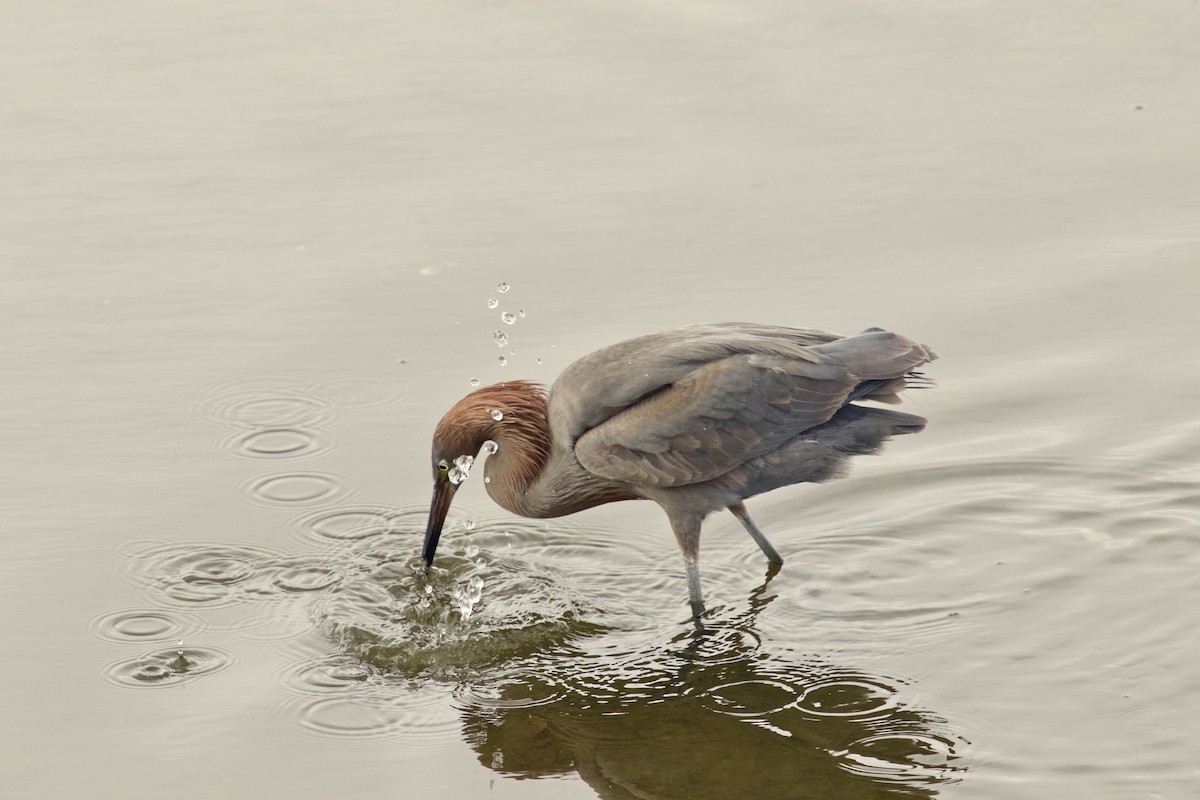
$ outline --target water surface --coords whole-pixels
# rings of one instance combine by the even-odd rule
[[[1200,356],[1196,356],[1200,203],[1198,10],[1186,2],[858,4],[615,2],[571,5],[214,3],[185,8],[119,0],[104,5],[14,6],[0,34],[0,237],[4,458],[0,463],[3,744],[13,796],[178,797],[756,797],[1184,798],[1194,793],[1200,688],[1194,602],[1200,591]],[[776,491],[749,506],[788,563],[775,572],[729,514],[708,521],[701,546],[710,613],[703,636],[688,622],[682,564],[661,510],[632,502],[558,520],[517,520],[495,507],[475,479],[459,493],[432,577],[415,572],[429,493],[429,437],[435,420],[477,380],[551,379],[576,356],[629,335],[722,319],[814,326],[848,333],[879,324],[933,345],[937,387],[905,398],[930,427],[856,463],[849,479]]]

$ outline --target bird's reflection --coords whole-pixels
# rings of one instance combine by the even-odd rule
[[[947,731],[942,720],[899,703],[895,682],[813,659],[789,661],[766,651],[755,629],[755,620],[772,599],[766,582],[752,594],[747,610],[733,615],[714,609],[702,629],[689,629],[664,648],[618,657],[574,653],[539,656],[494,680],[475,685],[462,694],[463,734],[484,765],[511,777],[543,777],[576,773],[603,798],[821,798],[933,797],[940,785],[957,780],[963,770],[960,751],[965,742]]]

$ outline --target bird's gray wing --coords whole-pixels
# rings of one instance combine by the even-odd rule
[[[744,353],[700,365],[675,382],[618,413],[580,436],[574,446],[579,463],[595,475],[614,480],[656,487],[680,486],[709,480],[775,448],[808,429],[828,421],[845,402],[860,380],[839,358],[812,356],[801,358]]]
[[[733,356],[754,354],[785,356],[800,360],[819,361],[820,357],[809,352],[809,347],[842,339],[839,335],[819,330],[788,328],[747,323],[719,323],[699,325],[643,336],[614,344],[580,358],[565,369],[549,392],[549,418],[555,441],[570,446],[585,433],[626,408],[681,380],[701,366]]]

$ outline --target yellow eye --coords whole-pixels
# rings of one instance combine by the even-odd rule
[[[447,472],[449,469],[449,464],[444,459],[438,462],[437,469],[442,472]]]

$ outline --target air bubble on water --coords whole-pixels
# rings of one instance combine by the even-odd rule
[[[505,356],[501,355],[498,359],[500,366],[506,366],[507,364],[507,360]]]
[[[449,480],[454,484],[460,484],[467,479],[474,462],[474,457],[469,455],[463,455],[454,459],[453,466],[450,470],[448,476]]]
[[[498,450],[498,447],[497,443],[491,440],[486,440],[482,446],[482,451],[487,455],[495,454]]]
[[[488,309],[494,309],[498,307],[499,303],[498,299],[493,296],[488,299],[487,304]]]
[[[496,286],[496,290],[501,293],[509,292],[510,286],[505,282],[501,282]]]
[[[503,414],[500,410],[496,409],[491,409],[489,413],[492,419],[496,421],[501,421],[503,418]]]
[[[502,312],[501,316],[501,320],[506,324],[511,325],[515,323],[517,316],[511,312]]]
[[[498,347],[502,348],[508,343],[509,339],[507,334],[502,330],[498,329],[494,331],[493,337]]]
[[[469,531],[474,529],[476,524],[475,521],[469,519],[465,520],[463,524],[465,529]]]
[[[480,384],[479,378],[473,377],[469,381],[469,385],[473,387],[478,387]]]

